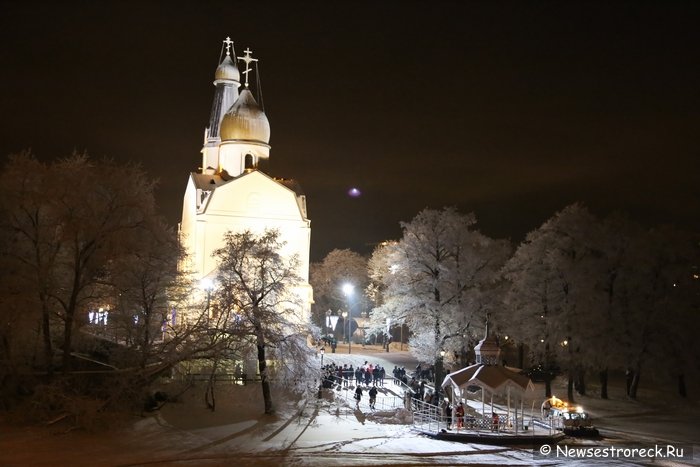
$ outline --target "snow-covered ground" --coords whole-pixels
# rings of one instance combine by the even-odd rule
[[[313,390],[305,400],[285,401],[287,387],[274,387],[273,394],[277,410],[274,416],[261,415],[263,408],[259,385],[233,386],[219,385],[216,393],[217,411],[212,412],[204,407],[202,386],[184,394],[179,403],[168,404],[157,414],[146,417],[129,427],[104,434],[92,434],[76,432],[49,434],[46,429],[10,427],[7,422],[0,424],[0,466],[135,466],[139,465],[172,466],[218,465],[255,466],[297,465],[303,466],[442,465],[592,465],[645,465],[700,465],[700,431],[697,426],[699,412],[697,403],[648,400],[649,394],[641,393],[640,402],[617,398],[611,390],[612,401],[602,401],[593,397],[581,397],[578,401],[592,413],[605,439],[600,441],[574,440],[566,444],[575,447],[597,446],[628,448],[653,446],[658,442],[695,447],[694,458],[675,462],[608,457],[599,461],[538,456],[532,448],[491,446],[440,441],[424,436],[410,425],[402,424],[403,409],[387,409],[395,403],[393,393],[399,391],[390,384],[380,393],[376,411],[370,411],[366,395],[357,410],[351,398],[346,399],[344,391],[326,391],[319,400]],[[394,365],[381,354],[354,355],[326,353],[325,362],[362,364],[365,360],[383,365],[390,371]],[[394,360],[401,355],[389,355]]]

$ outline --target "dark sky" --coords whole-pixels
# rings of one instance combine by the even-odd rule
[[[306,193],[312,226],[312,259],[318,260],[334,247],[369,252],[375,242],[400,236],[399,221],[408,221],[423,208],[451,205],[476,213],[481,230],[490,235],[518,240],[568,203],[581,200],[600,215],[619,209],[647,224],[669,222],[700,230],[700,2],[657,1],[479,2],[402,1],[398,2],[206,2],[0,2],[0,156],[30,148],[41,160],[65,156],[75,149],[120,160],[139,161],[160,183],[157,200],[167,218],[177,223],[188,173],[201,165],[200,151],[214,90],[212,83],[223,38],[231,35],[239,54],[248,46],[260,60],[264,104],[271,126],[271,174],[299,179]],[[356,185],[364,195],[351,199],[345,192]]]

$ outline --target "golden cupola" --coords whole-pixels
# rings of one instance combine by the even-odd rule
[[[221,129],[220,133],[222,141],[245,141],[269,144],[270,136],[270,127],[269,122],[264,112],[255,99],[250,90],[246,88],[240,94],[238,98],[224,116],[221,125]]]

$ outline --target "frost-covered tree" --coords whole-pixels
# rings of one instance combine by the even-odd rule
[[[699,258],[698,236],[689,234],[670,227],[655,228],[634,239],[632,245],[635,270],[630,270],[626,281],[630,306],[622,309],[623,334],[622,339],[625,359],[633,377],[629,390],[629,397],[636,398],[642,370],[650,367],[655,371],[675,373],[682,385],[684,373],[697,371],[697,354],[693,354],[692,341],[696,339],[694,331],[698,324],[698,286],[694,276]]]
[[[111,261],[109,265],[109,275],[106,281],[112,292],[110,320],[111,330],[117,339],[140,355],[138,365],[143,368],[156,357],[161,356],[168,351],[164,348],[171,344],[172,339],[164,339],[164,335],[178,318],[178,313],[183,313],[191,287],[185,273],[178,269],[178,262],[183,258],[176,232],[159,218],[147,220],[143,229],[129,233],[138,237],[133,243],[134,248]],[[184,353],[182,358],[189,358]]]
[[[100,300],[105,292],[104,284],[110,261],[133,249],[134,236],[128,234],[143,227],[145,220],[154,217],[155,204],[153,195],[154,181],[137,166],[123,166],[106,159],[95,161],[84,155],[75,155],[47,164],[40,162],[28,154],[11,157],[4,169],[0,185],[3,213],[2,225],[11,236],[13,259],[26,284],[26,293],[34,295],[39,304],[44,363],[51,373],[54,351],[54,342],[59,340],[63,358],[63,371],[69,371],[76,329],[85,324],[89,305]]]
[[[309,328],[303,321],[301,306],[294,290],[301,280],[297,273],[299,260],[296,256],[286,257],[281,254],[283,243],[277,230],[267,230],[259,236],[249,231],[237,233],[229,232],[224,236],[224,245],[212,254],[217,260],[217,277],[212,299],[217,305],[217,311],[222,319],[218,332],[227,333],[236,338],[248,341],[256,350],[266,415],[274,412],[270,386],[269,359],[280,365],[297,362],[308,354],[305,338]]]
[[[473,214],[461,214],[451,207],[440,210],[425,209],[410,222],[402,223],[403,236],[397,243],[389,242],[377,248],[370,261],[370,273],[373,283],[371,288],[382,304],[373,310],[372,325],[375,329],[384,328],[387,318],[397,325],[407,324],[412,332],[412,352],[422,361],[436,363],[436,370],[440,370],[440,351],[445,350],[450,356],[459,355],[468,340],[474,337],[474,332],[481,330],[487,314],[495,304],[491,292],[499,271],[509,254],[510,248],[508,241],[490,239],[472,228],[477,222]]]
[[[600,254],[595,250],[591,240],[596,234],[597,221],[583,206],[576,204],[564,209],[528,235],[504,268],[505,277],[510,281],[510,289],[507,296],[508,312],[513,318],[504,323],[512,336],[528,345],[532,352],[536,364],[542,365],[547,371],[557,363],[562,364],[568,371],[568,398],[573,401],[574,379],[581,378],[590,352],[596,351],[586,344],[589,336],[601,331],[602,321],[599,308],[592,294]],[[550,379],[546,379],[546,395],[551,395]]]
[[[312,321],[321,327],[322,332],[327,333],[331,332],[327,327],[326,317],[329,310],[335,314],[338,310],[350,308],[354,316],[358,316],[360,312],[369,309],[369,304],[363,292],[369,284],[369,279],[367,273],[367,262],[366,258],[357,253],[347,249],[340,250],[336,249],[330,252],[321,262],[312,264],[310,268],[310,282],[314,291],[314,303],[312,307]],[[352,284],[355,292],[351,298],[354,306],[348,307],[349,298],[344,295],[342,287],[346,284]]]
[[[609,370],[619,370],[625,368],[624,350],[621,337],[626,325],[623,318],[626,310],[630,307],[630,290],[624,285],[630,276],[634,274],[636,268],[633,247],[634,239],[642,233],[641,227],[616,212],[602,220],[590,239],[598,260],[591,274],[594,283],[589,300],[599,311],[599,321],[586,332],[586,359],[590,363],[586,366],[598,372],[601,399],[608,399],[608,378]]]

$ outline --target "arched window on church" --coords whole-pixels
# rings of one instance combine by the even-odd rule
[[[244,168],[247,170],[251,170],[255,168],[254,163],[254,158],[252,154],[249,153],[245,155],[244,162]]]

